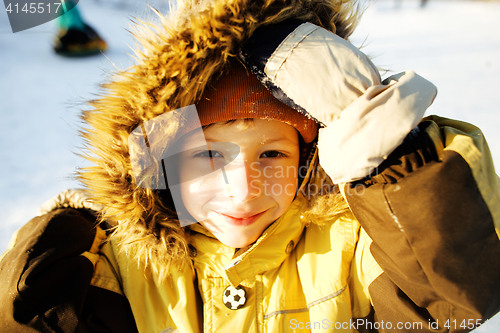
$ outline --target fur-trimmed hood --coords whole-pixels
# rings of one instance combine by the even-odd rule
[[[188,233],[181,228],[172,211],[162,203],[156,191],[138,186],[133,174],[129,152],[129,135],[137,126],[166,112],[196,103],[210,80],[218,75],[231,58],[236,56],[244,42],[249,39],[257,28],[263,25],[276,23],[293,18],[312,23],[346,38],[351,34],[357,20],[355,4],[349,1],[291,0],[277,1],[217,0],[213,1],[180,1],[167,17],[158,12],[159,23],[140,22],[136,27],[135,34],[139,48],[136,52],[137,64],[126,70],[117,73],[104,84],[100,97],[89,104],[93,107],[81,116],[86,124],[82,134],[88,144],[86,158],[95,165],[80,170],[80,178],[92,195],[95,202],[106,207],[102,212],[102,218],[115,226],[114,238],[122,249],[134,255],[141,264],[150,265],[154,272],[164,277],[170,266],[178,259],[182,262],[188,252]],[[181,125],[173,122],[172,130]]]

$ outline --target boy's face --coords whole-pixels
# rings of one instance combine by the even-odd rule
[[[265,229],[285,212],[295,197],[300,153],[298,137],[298,133],[294,127],[274,120],[253,119],[253,123],[245,124],[243,120],[238,120],[232,123],[217,123],[204,129],[204,141],[199,133],[189,133],[182,142],[184,152],[180,158],[180,188],[182,200],[187,210],[193,218],[213,233],[215,237],[229,247],[242,248],[256,241]]]

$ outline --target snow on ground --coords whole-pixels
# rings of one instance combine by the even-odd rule
[[[76,135],[80,124],[79,113],[84,101],[93,98],[99,84],[114,67],[125,68],[133,64],[127,54],[133,41],[126,29],[129,25],[132,15],[144,17],[145,9],[144,2],[137,1],[136,7],[101,6],[93,2],[85,1],[78,5],[84,18],[105,38],[109,45],[109,52],[105,55],[86,58],[65,58],[54,55],[51,46],[55,33],[55,23],[50,22],[26,31],[12,34],[6,13],[0,11],[0,120],[2,127],[0,134],[0,175],[0,191],[1,195],[0,206],[3,216],[0,226],[0,252],[6,248],[10,234],[37,213],[38,207],[46,200],[66,188],[72,188],[80,186],[73,178],[75,169],[84,165],[84,160],[76,155],[83,143]]]
[[[83,143],[76,134],[80,125],[78,115],[84,101],[93,98],[99,84],[113,67],[125,68],[132,64],[128,53],[133,42],[126,29],[132,16],[145,17],[144,1],[81,1],[78,6],[86,20],[99,31],[109,44],[109,52],[104,56],[75,59],[62,58],[52,53],[51,42],[55,33],[53,21],[15,35],[11,32],[6,13],[0,12],[0,122],[2,129],[0,133],[0,210],[2,214],[0,225],[0,253],[6,248],[11,234],[35,215],[39,206],[46,200],[64,189],[80,186],[73,176],[75,169],[84,165],[84,160],[76,155]],[[496,164],[500,166],[500,130],[496,129],[500,123],[499,100],[500,80],[500,2],[452,1],[431,1],[422,9],[417,1],[386,1],[371,3],[351,41],[372,57],[375,65],[391,71],[386,75],[412,69],[438,86],[438,96],[428,112],[471,122],[479,126],[486,135]],[[476,331],[488,333],[500,332],[500,316]]]

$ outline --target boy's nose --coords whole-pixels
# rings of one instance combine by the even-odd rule
[[[262,191],[260,184],[260,180],[257,173],[258,169],[256,169],[252,162],[247,160],[243,161],[236,161],[235,159],[230,167],[223,171],[224,180],[226,183],[226,195],[238,202],[247,202],[260,196]]]

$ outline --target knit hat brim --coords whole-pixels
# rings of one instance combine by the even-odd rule
[[[230,67],[219,77],[215,79],[213,83],[209,84],[202,97],[196,105],[199,119],[202,126],[224,121],[240,119],[254,118],[274,120],[280,121],[295,127],[301,135],[306,143],[313,141],[317,134],[318,127],[318,123],[314,120],[286,105],[278,100],[262,85],[258,79],[239,62],[235,60],[230,62]]]

